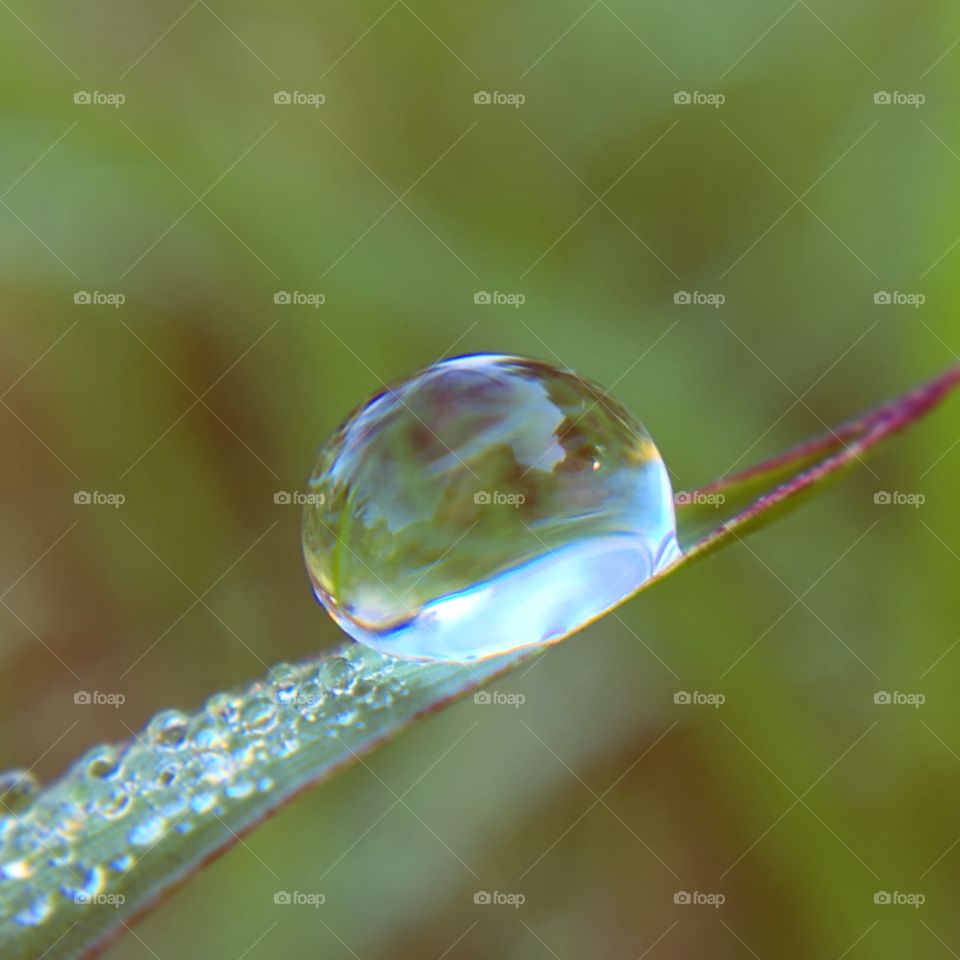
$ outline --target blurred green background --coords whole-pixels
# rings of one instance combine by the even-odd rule
[[[92,743],[124,739],[160,707],[196,708],[209,693],[256,678],[274,661],[309,658],[341,637],[311,597],[299,554],[299,512],[273,495],[302,488],[319,444],[353,407],[387,382],[447,354],[491,350],[558,361],[605,385],[649,426],[680,488],[741,468],[933,374],[956,358],[960,218],[959,9],[945,2],[758,3],[622,2],[456,5],[435,2],[88,4],[1,4],[0,247],[4,325],[0,418],[2,473],[0,762],[53,778]],[[201,874],[108,951],[111,960],[157,957],[603,958],[956,956],[960,949],[958,596],[960,452],[955,405],[939,413],[805,510],[646,594],[496,686],[526,698],[521,708],[461,702],[298,801]],[[273,905],[277,889],[324,893],[323,908]],[[478,890],[524,895],[522,908],[473,904]],[[925,695],[922,708],[873,703],[878,690]],[[79,690],[123,695],[122,707],[74,705]],[[875,504],[878,490],[924,495],[922,507]],[[674,703],[677,691],[723,694],[721,708]],[[878,891],[924,895],[922,907],[874,904]],[[74,503],[77,491],[123,495],[122,507]],[[479,291],[524,295],[522,306],[474,304]],[[675,904],[682,891],[725,896],[722,907]],[[524,95],[523,105],[474,103],[476,92]],[[280,292],[322,296],[321,307],[274,302]],[[724,296],[721,306],[675,303],[680,293]],[[683,93],[724,94],[723,105],[674,102]],[[875,303],[879,292],[925,298],[923,305]]]

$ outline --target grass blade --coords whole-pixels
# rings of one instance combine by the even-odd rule
[[[267,677],[238,692],[217,694],[192,716],[166,711],[153,719],[142,734],[119,746],[94,748],[62,778],[27,803],[0,802],[0,954],[7,960],[59,960],[94,955],[136,918],[299,793],[364,754],[414,721],[539,653],[524,650],[473,664],[403,662],[351,643],[307,664],[276,666]],[[925,385],[775,459],[677,498],[678,529],[685,554],[642,589],[782,514],[856,464],[878,444],[923,416],[960,383],[959,365]]]

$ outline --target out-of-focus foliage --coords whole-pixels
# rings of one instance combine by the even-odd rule
[[[747,464],[920,379],[954,359],[960,340],[955,287],[960,139],[956,106],[960,16],[949,3],[748,4],[560,5],[327,4],[27,5],[2,5],[0,204],[3,314],[2,401],[0,767],[29,766],[48,780],[91,743],[125,738],[161,706],[196,707],[206,695],[336,643],[338,633],[312,601],[299,557],[299,511],[274,495],[302,488],[317,446],[356,403],[388,381],[451,351],[498,350],[557,359],[605,385],[645,421],[681,488]],[[523,705],[462,703],[258,831],[112,949],[111,960],[151,956],[271,956],[308,945],[334,957],[610,956],[721,957],[897,956],[959,948],[955,794],[960,773],[956,675],[960,533],[956,415],[947,411],[804,512],[650,593],[501,684]],[[278,890],[325,894],[323,908],[274,905]],[[674,904],[681,891],[725,894],[721,909]],[[876,892],[925,894],[922,909],[873,903]],[[524,894],[521,909],[473,903],[479,891]],[[274,104],[277,91],[325,94],[322,107]],[[522,107],[474,104],[477,91],[524,94]],[[122,508],[73,503],[77,491],[124,495]],[[73,103],[76,92],[124,93],[122,107]],[[121,307],[73,304],[77,292],[124,294]],[[724,694],[719,709],[673,702],[677,692]],[[724,93],[722,107],[674,103],[677,92]],[[879,692],[925,695],[922,708],[873,703]],[[124,696],[122,707],[74,704],[79,691]],[[279,292],[325,295],[322,307],[274,303]],[[476,293],[523,294],[522,307],[474,303]],[[718,308],[673,302],[681,292],[724,295]],[[876,93],[924,94],[923,106],[874,102]],[[926,297],[919,308],[874,301],[894,292]],[[874,501],[881,492],[926,498],[921,507]]]

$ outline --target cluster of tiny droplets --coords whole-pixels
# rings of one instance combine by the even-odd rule
[[[170,709],[155,716],[140,735],[122,746],[102,745],[89,750],[59,782],[42,792],[32,776],[15,771],[0,777],[0,898],[7,921],[20,926],[38,926],[68,903],[78,910],[121,888],[124,876],[154,847],[172,835],[188,834],[206,819],[227,817],[230,806],[277,789],[269,771],[272,766],[324,738],[334,738],[365,725],[359,718],[385,708],[409,692],[396,673],[398,661],[352,645],[325,660],[301,666],[278,664],[265,678],[240,692],[215,694],[192,716]],[[91,843],[108,830],[122,842]],[[99,858],[90,858],[87,850],[101,850]]]

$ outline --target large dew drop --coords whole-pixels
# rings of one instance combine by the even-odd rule
[[[538,361],[499,355],[473,355],[440,362],[374,397],[347,420],[321,452],[306,500],[303,533],[305,557],[317,597],[337,622],[355,639],[392,656],[414,659],[465,661],[558,640],[611,608],[678,556],[672,489],[661,458],[646,430],[599,387],[568,372]]]

